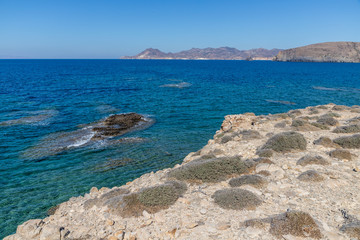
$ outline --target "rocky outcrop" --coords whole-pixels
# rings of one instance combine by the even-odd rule
[[[225,47],[221,47],[219,48],[207,48],[203,49],[195,48],[175,53],[165,53],[157,49],[149,48],[138,54],[134,56],[126,56],[120,59],[177,59],[200,60],[272,60],[281,49],[273,49],[269,50],[262,48],[253,49],[247,50],[239,50],[235,48]]]
[[[360,239],[360,194],[358,187],[360,176],[360,151],[359,136],[354,125],[359,123],[359,106],[343,107],[330,104],[296,110],[281,114],[255,116],[251,113],[226,116],[221,128],[201,150],[189,154],[182,163],[171,168],[149,173],[121,187],[93,189],[83,196],[74,197],[49,211],[51,215],[43,219],[30,220],[19,226],[16,233],[5,238],[5,240],[29,239],[46,240],[105,239],[109,240],[150,239],[326,239],[334,240]]]
[[[302,62],[356,62],[356,63],[360,62],[360,42],[327,42],[325,43],[319,43],[291,49],[280,51],[274,59],[276,61]]]

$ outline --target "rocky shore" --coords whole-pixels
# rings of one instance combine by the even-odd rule
[[[181,165],[177,165],[172,168],[146,174],[123,186],[111,188],[93,188],[85,196],[75,197],[49,210],[49,216],[44,219],[32,219],[17,227],[16,234],[6,237],[5,240],[23,239],[54,240],[106,239],[110,240],[135,239],[332,239],[360,239],[360,192],[358,188],[360,177],[360,106],[351,107],[329,104],[290,111],[282,114],[256,116],[251,113],[226,116],[221,128],[202,149],[187,156]]]

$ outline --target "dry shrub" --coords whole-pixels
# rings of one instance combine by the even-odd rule
[[[344,159],[348,160],[352,160],[352,156],[350,152],[348,150],[338,149],[337,149],[332,151],[329,154],[331,157],[336,158],[343,160]]]
[[[317,171],[313,170],[309,170],[305,172],[304,172],[298,176],[298,178],[300,181],[309,182],[319,182],[324,180],[324,179]]]
[[[339,145],[344,148],[348,148],[355,149],[360,148],[360,134],[356,134],[356,135],[349,136],[337,138],[333,140],[333,142]]]
[[[229,158],[222,158],[212,159],[200,161],[194,161],[187,164],[179,168],[175,169],[170,172],[168,176],[179,180],[184,180],[194,182],[219,182],[227,179],[233,175],[239,175],[247,173],[253,168],[255,163],[252,161],[244,161],[239,157],[231,157]]]
[[[237,178],[232,179],[229,181],[229,185],[232,187],[237,187],[245,185],[250,185],[257,188],[261,188],[267,185],[268,182],[262,177],[258,175],[244,175]]]
[[[144,210],[150,213],[155,213],[163,209],[167,209],[176,202],[179,197],[187,190],[186,184],[181,182],[171,181],[164,184],[142,189],[138,192],[115,197],[110,199],[105,203],[108,207],[110,211],[115,214],[119,215],[123,217],[136,217],[141,216]]]
[[[263,149],[271,149],[275,151],[276,152],[282,152],[282,153],[291,151],[292,150],[306,150],[307,143],[306,140],[302,134],[294,132],[285,132],[276,135],[270,138],[265,144],[262,148]]]
[[[304,166],[313,164],[318,165],[329,165],[329,162],[324,159],[324,158],[320,156],[315,156],[307,155],[301,158],[297,161],[297,165],[299,165]]]
[[[277,217],[271,218],[270,233],[278,238],[282,238],[283,235],[288,235],[288,234],[299,237],[309,237],[317,239],[321,239],[322,235],[318,226],[315,222],[313,218],[307,213],[300,211],[289,211],[284,214]]]
[[[228,209],[241,210],[245,209],[250,210],[254,209],[262,203],[262,201],[253,193],[247,190],[239,189],[226,189],[222,190],[219,190],[215,192],[212,196],[216,204],[223,208]]]

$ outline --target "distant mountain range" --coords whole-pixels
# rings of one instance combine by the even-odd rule
[[[276,61],[304,62],[360,62],[360,42],[327,42],[321,43],[313,44],[301,47],[280,51],[274,59]]]
[[[138,54],[134,56],[125,56],[120,59],[174,59],[197,60],[271,60],[278,54],[281,49],[271,49],[271,50],[260,48],[248,50],[239,50],[235,48],[225,47],[218,48],[207,48],[203,49],[195,48],[188,50],[175,53],[165,53],[157,49],[149,48]]]

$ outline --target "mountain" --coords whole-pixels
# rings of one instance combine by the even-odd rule
[[[205,49],[195,48],[175,53],[165,53],[157,49],[149,48],[138,54],[134,56],[125,56],[120,59],[194,59],[198,60],[202,59],[207,60],[271,60],[278,54],[281,49],[275,49],[269,50],[261,48],[248,50],[239,50],[235,48],[225,47],[218,48],[203,48]]]
[[[307,62],[360,62],[360,42],[328,42],[322,43],[314,44],[296,48],[280,51],[277,55],[274,60],[277,61]]]

